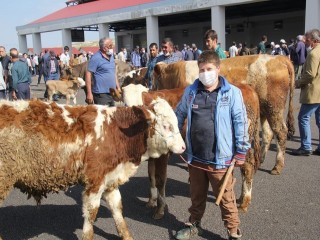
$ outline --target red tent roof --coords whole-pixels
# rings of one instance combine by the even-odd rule
[[[56,55],[60,56],[59,55],[63,52],[63,47],[53,47],[49,48],[42,48],[42,52],[43,52],[47,49],[49,51],[54,51]],[[80,52],[77,48],[73,47],[72,48],[72,54],[79,54]],[[34,54],[34,49],[32,48],[28,48],[28,52],[30,55],[30,53]],[[39,54],[38,52],[37,54]]]
[[[81,51],[85,51],[86,53],[93,52],[91,53],[96,53],[99,49],[99,47],[82,47],[78,50]]]
[[[100,12],[111,10],[119,9],[127,7],[130,7],[143,4],[156,2],[163,1],[161,0],[118,0],[114,1],[106,0],[99,0],[91,2],[77,5],[70,6],[57,11],[33,22],[30,24],[34,24],[46,22],[62,19],[80,16]]]

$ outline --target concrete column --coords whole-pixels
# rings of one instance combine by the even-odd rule
[[[225,7],[223,6],[215,6],[211,8],[211,23],[212,29],[216,31],[218,35],[218,42],[222,43],[221,44],[222,49],[225,50],[226,48],[225,26]]]
[[[33,46],[33,52],[39,55],[42,49],[41,38],[41,37],[40,33],[34,33],[32,34]]]
[[[26,35],[18,35],[19,45],[19,49],[17,50],[21,53],[25,53],[23,52],[27,53],[28,52],[27,45],[27,39]]]
[[[318,0],[306,0],[306,4],[305,21],[305,32],[307,31],[315,28],[320,29],[320,1]]]
[[[159,47],[159,34],[158,17],[156,16],[148,16],[147,15],[146,20],[147,45],[146,47],[149,48],[149,45],[154,42],[155,43],[157,43]]]
[[[63,51],[64,46],[68,46],[69,48],[69,55],[72,56],[72,44],[71,29],[62,29],[62,45],[63,45],[60,53],[55,53],[58,54],[59,54],[63,52],[64,50]]]
[[[109,24],[107,23],[101,23],[98,25],[99,31],[99,39],[106,37],[108,38],[109,36]]]

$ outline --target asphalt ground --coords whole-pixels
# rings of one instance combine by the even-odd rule
[[[253,240],[306,240],[319,239],[320,221],[320,157],[312,155],[307,157],[295,156],[290,155],[291,150],[299,147],[299,133],[296,121],[296,132],[293,139],[287,142],[287,152],[285,156],[285,167],[281,175],[275,177],[269,173],[275,162],[276,146],[274,140],[265,161],[254,177],[252,202],[247,213],[240,213],[241,227],[243,234],[242,239]],[[47,198],[42,201],[42,205],[37,206],[32,198],[28,200],[26,195],[16,189],[10,193],[0,210],[0,234],[4,240],[37,239],[46,240],[61,239],[70,240],[81,239],[82,227],[83,223],[81,201],[82,186],[76,186],[58,194],[49,194]],[[159,220],[152,219],[153,210],[145,207],[148,198],[149,184],[147,173],[147,162],[142,163],[136,175],[127,183],[120,187],[123,204],[123,213],[134,239],[141,240],[151,239],[156,240],[172,239],[176,231],[182,228],[189,215],[187,210],[190,205],[188,182],[188,175],[185,164],[177,156],[173,156],[169,162],[168,171],[168,180],[166,190],[168,208],[163,219]],[[205,239],[218,240],[227,239],[227,234],[221,220],[220,209],[215,205],[211,192],[209,192],[206,212],[203,218],[202,225],[205,231],[202,237],[195,237],[196,240]],[[119,239],[112,217],[103,200],[101,200],[101,206],[94,226],[95,240],[106,239],[115,240]],[[42,98],[45,86],[43,82],[37,87],[35,80],[31,86],[33,97]],[[318,129],[315,124],[314,118],[312,118],[312,142],[314,150],[318,142]],[[236,186],[237,197],[240,195],[241,179],[240,172],[237,168],[234,173],[237,179]],[[296,120],[300,105],[298,101],[300,90],[295,90],[295,112]],[[81,89],[78,95],[78,104],[84,104],[84,94]],[[65,103],[64,98],[57,103]]]

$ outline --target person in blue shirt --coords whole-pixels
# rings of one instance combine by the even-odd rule
[[[15,100],[19,99],[22,100],[26,100],[30,99],[31,94],[30,87],[31,81],[31,77],[27,64],[19,58],[19,53],[17,49],[15,48],[11,48],[10,50],[10,54],[11,60],[13,63],[11,70],[12,78],[12,99]]]
[[[86,102],[89,104],[95,104],[111,106],[115,105],[114,101],[110,93],[110,88],[118,89],[120,92],[120,87],[117,76],[115,62],[113,54],[113,49],[114,45],[112,39],[108,38],[102,38],[99,42],[99,49],[90,59],[88,65],[88,69],[86,73],[86,86],[87,90],[86,94]]]
[[[240,89],[230,84],[224,77],[219,76],[220,68],[220,61],[219,54],[213,50],[208,50],[201,53],[197,61],[199,69],[199,78],[191,85],[186,88],[184,94],[175,111],[177,116],[179,129],[182,130],[186,117],[187,121],[186,140],[190,184],[191,206],[189,209],[190,217],[184,228],[176,233],[175,239],[190,239],[194,236],[202,234],[201,221],[205,211],[209,184],[212,186],[213,195],[217,197],[225,174],[230,163],[235,159],[235,166],[240,166],[244,164],[245,156],[250,146],[248,132],[248,122],[246,110]],[[228,233],[229,240],[234,240],[239,239],[242,235],[239,229],[240,223],[234,190],[234,179],[231,177],[228,182],[220,204],[221,216]]]
[[[158,53],[158,45],[155,43],[151,43],[149,46],[149,53],[150,55],[149,60],[147,64],[147,70],[146,74],[144,78],[146,80],[149,89],[152,89],[152,77],[154,66],[156,65]]]

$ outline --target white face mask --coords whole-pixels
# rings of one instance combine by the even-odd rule
[[[105,53],[109,56],[113,55],[113,49],[107,49],[109,50]]]
[[[209,87],[213,86],[217,81],[218,79],[218,74],[216,70],[210,70],[212,71],[201,72],[199,75],[199,80],[201,81],[204,86]]]

